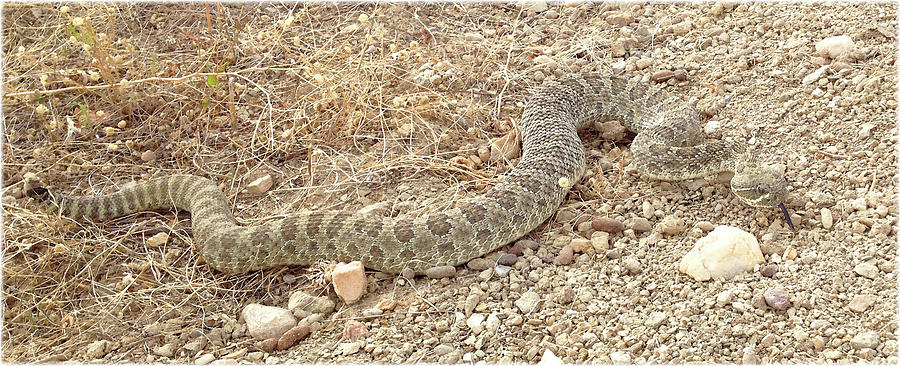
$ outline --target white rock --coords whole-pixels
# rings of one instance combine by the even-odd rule
[[[857,350],[868,348],[873,349],[879,345],[880,341],[879,336],[877,332],[871,331],[865,331],[859,333],[851,339],[850,343],[851,347]]]
[[[340,354],[345,356],[357,353],[361,348],[363,341],[356,341],[358,342],[346,343],[341,343],[338,348],[338,351]]]
[[[715,120],[710,120],[712,121],[707,122],[703,129],[705,133],[709,135],[718,132],[721,128],[721,121]]]
[[[734,294],[731,290],[727,290],[722,292],[717,295],[716,300],[717,304],[721,306],[725,306],[733,302],[734,298]]]
[[[249,193],[254,194],[260,194],[264,193],[270,189],[273,184],[273,180],[271,175],[267,174],[264,176],[260,177],[248,184],[246,188]]]
[[[250,335],[259,340],[263,340],[271,338],[278,338],[293,327],[297,325],[297,321],[289,310],[283,308],[268,306],[257,304],[249,304],[242,310],[241,315],[247,326],[247,330]]]
[[[804,84],[810,84],[818,80],[824,75],[828,68],[828,65],[823,65],[813,72],[804,77],[801,82]]]
[[[816,43],[815,48],[818,55],[825,57],[834,58],[851,53],[856,49],[854,42],[849,36],[834,36],[823,39]]]
[[[501,323],[499,317],[495,314],[497,313],[491,313],[487,318],[487,319],[485,323],[486,330],[491,334],[495,334],[497,330],[498,330]]]
[[[667,318],[666,313],[657,311],[650,314],[646,320],[645,319],[644,325],[651,328],[655,328],[659,326],[664,323]]]
[[[823,208],[820,210],[821,218],[821,222],[824,228],[828,229],[832,228],[834,222],[833,221],[833,216],[831,211],[827,208]]]
[[[694,246],[682,259],[679,267],[680,271],[699,281],[722,278],[729,279],[741,273],[752,269],[756,264],[763,263],[764,259],[757,240],[753,235],[738,228],[727,226],[719,226],[711,232],[696,242]]]
[[[348,263],[339,263],[334,269],[332,273],[332,282],[335,292],[345,303],[350,304],[356,301],[362,296],[366,286],[366,279],[363,264],[359,261],[355,261]]]
[[[630,353],[623,351],[617,351],[610,354],[609,356],[613,364],[627,364],[631,363],[631,357]]]
[[[871,279],[877,278],[879,274],[878,268],[874,265],[870,263],[866,262],[858,263],[854,268],[854,272],[861,276]]]
[[[562,365],[562,360],[555,355],[551,350],[547,349],[546,348],[540,360],[537,364],[539,366],[553,366]]]
[[[473,313],[466,321],[467,326],[473,331],[473,333],[476,335],[480,334],[484,329],[483,322],[485,318],[485,315],[480,313]]]
[[[532,291],[529,291],[521,295],[519,299],[515,301],[515,305],[524,313],[526,314],[539,309],[540,297],[538,294]]]
[[[851,311],[858,312],[863,312],[867,310],[877,299],[877,297],[873,295],[856,295],[851,301],[848,305],[848,307]]]

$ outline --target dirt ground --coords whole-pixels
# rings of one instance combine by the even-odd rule
[[[136,4],[3,4],[3,361],[228,363],[335,362],[537,362],[549,351],[566,362],[593,363],[745,362],[752,363],[897,362],[896,177],[897,4],[893,3],[567,3],[509,4]],[[302,289],[338,299],[316,271],[297,266],[227,276],[207,268],[191,248],[190,215],[170,212],[141,213],[101,223],[76,223],[62,218],[22,194],[24,178],[36,175],[57,192],[104,194],[132,181],[177,173],[201,174],[221,184],[244,225],[304,209],[358,208],[385,201],[393,214],[414,214],[486,192],[515,163],[480,159],[491,141],[508,133],[519,119],[530,88],[566,75],[593,72],[618,74],[658,84],[696,106],[711,137],[744,141],[767,160],[785,165],[793,194],[787,203],[798,231],[793,235],[778,211],[749,208],[734,198],[722,176],[677,183],[650,182],[628,172],[628,141],[593,128],[583,132],[590,173],[569,195],[558,214],[526,236],[541,246],[525,249],[504,276],[460,266],[455,277],[435,279],[368,273],[368,292],[359,304],[339,305],[310,336],[287,350],[268,353],[257,350],[238,314],[249,303],[286,307],[290,292]],[[767,263],[733,279],[698,282],[678,271],[679,259],[714,225],[737,226],[758,238]],[[573,238],[590,237],[579,224],[597,216],[624,222],[626,230],[611,237],[608,250],[577,253],[568,265],[558,260]],[[815,44],[831,36],[850,36],[854,49],[834,57],[822,57]],[[770,289],[786,290],[792,306],[786,310],[769,309],[759,301]],[[341,339],[349,320],[362,321],[370,334],[359,341]],[[262,196],[245,191],[246,184],[269,173],[275,185]],[[515,304],[527,291],[538,294],[539,309],[525,313]],[[363,314],[384,298],[398,300],[397,307],[380,315]],[[683,219],[686,229],[673,235],[662,231],[660,222]],[[171,231],[170,241],[153,247],[146,240],[161,230]],[[504,247],[486,257],[494,260],[511,249]]]

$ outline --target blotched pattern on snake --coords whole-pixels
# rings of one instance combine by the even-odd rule
[[[581,178],[585,165],[584,149],[576,131],[601,118],[615,118],[636,134],[631,146],[633,166],[644,175],[657,179],[674,180],[687,179],[724,171],[735,171],[730,187],[741,200],[753,206],[767,207],[779,205],[787,195],[787,187],[782,173],[758,162],[739,144],[722,141],[703,142],[700,122],[692,106],[658,87],[620,77],[587,75],[563,78],[536,89],[526,105],[521,121],[522,154],[519,162],[501,181],[482,196],[460,202],[454,208],[415,216],[383,217],[361,212],[335,210],[302,212],[255,226],[241,226],[235,223],[228,201],[215,183],[204,177],[189,175],[174,175],[146,181],[112,194],[93,197],[66,196],[38,188],[33,194],[54,203],[63,215],[76,219],[101,220],[144,210],[175,207],[192,212],[193,240],[207,264],[219,271],[237,273],[283,265],[309,265],[321,259],[341,261],[361,260],[368,268],[388,272],[399,272],[405,268],[419,272],[438,265],[457,265],[490,252],[524,235],[549,218],[562,202],[568,190],[561,177],[575,183]]]

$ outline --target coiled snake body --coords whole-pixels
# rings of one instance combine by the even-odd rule
[[[219,271],[236,273],[282,265],[308,265],[320,259],[345,261],[360,260],[369,268],[394,273],[407,268],[419,272],[438,265],[457,265],[490,252],[526,234],[552,215],[564,199],[570,185],[581,178],[585,165],[583,147],[576,130],[604,117],[618,119],[637,134],[632,144],[633,164],[640,172],[653,178],[671,180],[692,178],[720,171],[735,171],[731,189],[747,204],[766,207],[778,205],[787,193],[782,175],[747,158],[741,145],[719,141],[703,143],[700,124],[692,107],[657,87],[623,78],[598,75],[567,77],[538,88],[526,105],[520,124],[522,140],[522,159],[504,178],[484,195],[461,202],[451,209],[414,216],[382,217],[367,213],[335,210],[303,212],[255,226],[240,226],[235,223],[228,201],[216,184],[203,176],[177,175],[149,180],[109,195],[86,197],[58,195],[42,190],[35,195],[55,203],[63,215],[77,219],[102,220],[144,210],[174,207],[190,211],[192,216],[194,243],[208,264]]]

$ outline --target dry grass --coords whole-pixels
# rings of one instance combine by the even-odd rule
[[[248,221],[305,208],[358,207],[387,198],[403,210],[440,205],[483,190],[506,164],[466,164],[461,161],[489,140],[509,131],[511,119],[518,117],[529,68],[519,66],[543,51],[511,42],[504,33],[493,35],[488,48],[475,48],[461,33],[480,29],[482,12],[522,12],[517,6],[439,4],[426,6],[270,4],[229,5],[213,4],[44,4],[4,4],[4,198],[19,197],[26,172],[36,174],[56,190],[88,194],[108,192],[129,181],[179,172],[203,175],[219,181],[236,206],[236,214]],[[282,305],[293,287],[285,278],[304,275],[304,268],[283,268],[237,276],[220,275],[203,266],[190,246],[189,217],[162,212],[136,215],[98,224],[74,223],[47,212],[28,200],[4,199],[4,362],[84,359],[84,350],[91,341],[106,339],[118,347],[106,360],[141,360],[154,345],[186,339],[189,333],[233,324],[241,306],[252,301]],[[245,184],[262,173],[271,173],[277,184],[265,198],[240,193]],[[423,65],[449,61],[452,68],[438,84],[414,80]],[[160,248],[148,248],[143,242],[160,229],[171,230],[173,239]],[[396,199],[399,190],[424,193],[416,208],[403,208]],[[447,23],[424,23],[421,19],[443,19],[428,14],[447,14]],[[410,180],[426,180],[426,187],[397,186]],[[593,58],[596,45],[584,44],[585,58]],[[225,354],[243,345],[233,341],[220,351]],[[161,324],[163,331],[153,336],[146,327]]]

